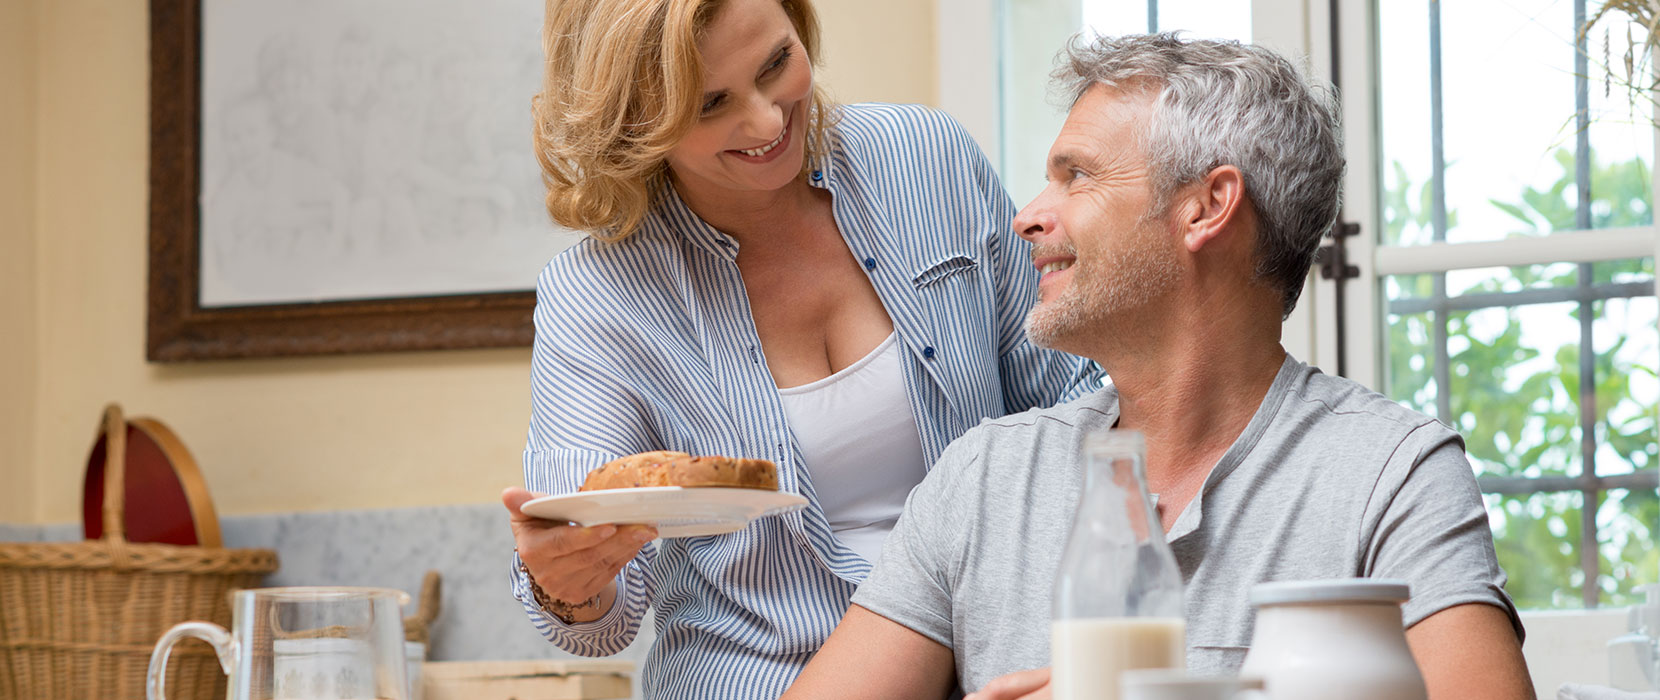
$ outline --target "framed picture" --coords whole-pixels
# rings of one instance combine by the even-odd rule
[[[551,224],[543,208],[543,187],[531,144],[530,99],[539,87],[541,3],[503,0],[151,0],[151,200],[147,358],[159,362],[231,358],[529,345],[535,276],[547,260],[582,236]]]

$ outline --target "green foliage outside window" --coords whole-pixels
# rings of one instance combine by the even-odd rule
[[[1585,467],[1580,447],[1578,302],[1447,312],[1450,417],[1440,417],[1461,433],[1477,473],[1511,477],[1578,476]],[[1520,608],[1581,608],[1584,573],[1580,562],[1581,491],[1486,496],[1500,561],[1510,578],[1506,587]],[[1660,358],[1633,338],[1655,330],[1652,314],[1643,326],[1616,329],[1615,341],[1597,343],[1595,386],[1596,470],[1601,476],[1655,468],[1660,406],[1641,386],[1654,387]],[[1600,492],[1597,508],[1599,575],[1595,583],[1601,605],[1631,605],[1635,586],[1660,580],[1660,493],[1645,490]],[[1388,316],[1386,345],[1387,394],[1429,415],[1438,414],[1434,312]],[[1651,225],[1649,164],[1639,160],[1602,165],[1592,162],[1592,228]],[[1545,189],[1526,188],[1511,202],[1489,201],[1518,223],[1520,237],[1575,229],[1573,153],[1558,151],[1562,177]],[[1384,194],[1385,242],[1428,242],[1430,187],[1412,184],[1400,163],[1394,163],[1391,185]],[[1481,294],[1578,285],[1579,265],[1526,265],[1497,271],[1449,294]],[[1594,284],[1653,280],[1654,258],[1594,264]],[[1388,279],[1388,299],[1432,298],[1436,275],[1407,275]],[[1543,320],[1550,327],[1572,327],[1575,332],[1541,342],[1523,332]],[[1627,304],[1618,300],[1594,302],[1594,317],[1600,319],[1611,304]],[[1448,227],[1457,227],[1457,211],[1448,211]]]

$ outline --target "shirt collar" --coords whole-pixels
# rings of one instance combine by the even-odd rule
[[[656,196],[659,205],[653,207],[655,216],[659,217],[669,231],[677,233],[693,244],[721,258],[734,261],[740,247],[735,239],[710,225],[693,212],[679,195],[670,178],[660,177]],[[810,186],[834,191],[838,173],[835,164],[843,152],[841,140],[835,129],[825,131],[831,145],[825,152],[810,157],[803,175]]]
[[[658,205],[654,207],[654,216],[660,217],[671,236],[677,236],[718,257],[735,262],[739,246],[735,239],[710,225],[693,212],[680,196],[667,176],[661,178],[657,195]]]
[[[1199,491],[1189,503],[1167,534],[1167,541],[1173,542],[1198,530],[1203,520],[1203,499],[1220,482],[1235,471],[1256,446],[1277,414],[1295,379],[1301,364],[1287,353],[1271,386],[1246,428],[1208,473]]]

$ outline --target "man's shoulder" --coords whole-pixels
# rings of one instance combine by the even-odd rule
[[[1315,417],[1335,420],[1355,431],[1380,431],[1403,436],[1438,422],[1434,418],[1408,407],[1348,378],[1326,374],[1317,368],[1294,360],[1293,375],[1282,413],[1301,413]]]
[[[1350,379],[1324,374],[1312,367],[1295,362],[1280,379],[1288,384],[1272,421],[1251,453],[1253,461],[1271,463],[1275,472],[1319,475],[1299,478],[1303,486],[1335,489],[1360,488],[1371,490],[1382,480],[1398,483],[1412,475],[1424,460],[1438,454],[1436,465],[1427,471],[1469,472],[1460,434],[1432,417],[1401,404]]]
[[[975,435],[982,440],[996,440],[1029,435],[1033,437],[1056,432],[1087,432],[1092,430],[1109,428],[1116,422],[1118,415],[1117,396],[1115,390],[1110,386],[1049,407],[1035,408],[994,418],[987,418],[964,435]]]
[[[1056,405],[1023,411],[996,418],[985,418],[953,441],[948,455],[955,452],[961,462],[987,455],[990,459],[978,459],[979,463],[1005,460],[998,457],[1005,455],[1033,456],[1063,445],[1070,445],[1090,431],[1110,429],[1119,414],[1116,391],[1109,386]]]

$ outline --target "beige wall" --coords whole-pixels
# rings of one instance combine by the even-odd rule
[[[98,0],[0,0],[0,95],[26,94],[34,81],[37,98],[0,107],[0,192],[7,232],[5,273],[18,264],[9,252],[33,247],[38,266],[31,281],[25,271],[0,283],[0,321],[25,331],[0,346],[6,391],[0,397],[0,419],[22,416],[0,427],[0,522],[63,522],[77,519],[81,470],[102,403],[117,399],[132,413],[159,416],[179,433],[199,460],[222,515],[281,511],[488,502],[503,486],[520,481],[519,458],[528,411],[528,349],[153,365],[143,361],[147,188],[147,3]],[[826,80],[841,99],[933,103],[936,95],[932,0],[838,0],[820,3],[826,30]],[[29,147],[34,142],[33,183],[26,162],[6,156]],[[23,38],[31,24],[39,29],[33,48]],[[33,186],[35,207],[19,206]]]
[[[833,97],[844,102],[880,101],[884,102],[938,104],[935,0],[820,0],[814,5],[820,15],[825,48],[820,79],[830,86]]]
[[[0,95],[6,96],[0,100],[0,522],[29,520],[34,491],[35,425],[31,402],[36,390],[35,198],[34,171],[36,162],[33,141],[36,108],[34,8],[31,2],[0,1]]]

